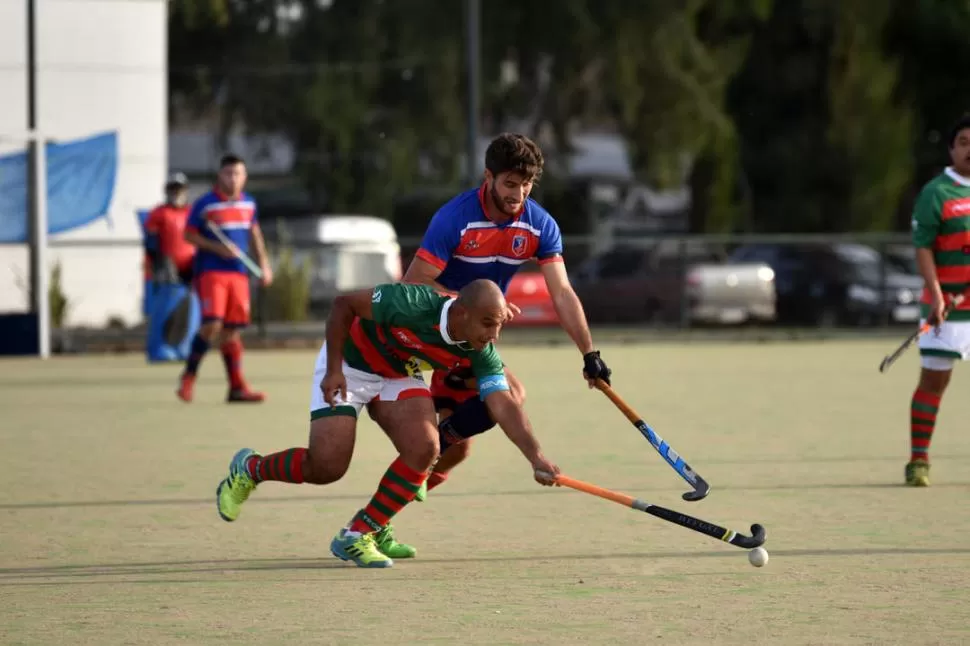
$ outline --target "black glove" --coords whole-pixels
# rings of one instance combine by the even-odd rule
[[[610,386],[610,379],[611,371],[605,363],[600,357],[600,351],[593,351],[583,355],[584,362],[583,375],[588,379],[601,379]]]

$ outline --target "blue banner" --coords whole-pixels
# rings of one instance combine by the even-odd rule
[[[108,214],[114,190],[118,164],[118,137],[115,131],[65,143],[48,143],[46,147],[47,163],[47,200],[48,234],[56,234],[84,226]],[[28,214],[27,153],[23,152],[0,157],[0,243],[23,243],[27,241]]]

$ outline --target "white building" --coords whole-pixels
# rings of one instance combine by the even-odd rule
[[[133,324],[141,319],[142,277],[141,234],[134,210],[149,207],[160,201],[167,165],[167,0],[36,0],[36,115],[38,128],[53,140],[68,141],[115,130],[118,137],[118,171],[108,216],[79,229],[51,237],[54,242],[70,241],[72,246],[52,247],[49,260],[62,262],[64,290],[70,302],[67,321],[70,325],[101,325],[114,316]],[[27,0],[0,0],[0,156],[24,150],[27,125]],[[0,245],[0,311],[23,311],[27,309],[27,251],[24,245]],[[85,241],[112,241],[112,246],[73,246]]]

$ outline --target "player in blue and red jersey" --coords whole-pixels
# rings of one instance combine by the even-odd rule
[[[195,287],[202,305],[203,324],[193,342],[177,392],[180,399],[187,402],[192,400],[194,383],[199,365],[210,347],[218,341],[224,360],[230,384],[227,402],[262,402],[264,394],[250,390],[242,375],[241,360],[243,349],[239,330],[250,322],[250,288],[247,270],[234,251],[220,241],[211,231],[210,226],[217,226],[243,254],[248,253],[251,239],[263,275],[262,284],[269,285],[272,280],[272,273],[258,221],[255,201],[243,191],[247,176],[244,161],[235,155],[226,155],[221,159],[216,186],[193,204],[185,230],[185,240],[197,247],[195,262]]]
[[[592,386],[598,377],[609,383],[611,372],[595,349],[582,305],[570,284],[562,258],[562,242],[559,226],[550,214],[529,196],[543,169],[543,156],[538,146],[524,135],[505,133],[493,140],[486,151],[484,183],[478,188],[464,192],[441,207],[431,220],[421,246],[402,281],[431,285],[448,292],[456,292],[474,280],[484,278],[494,281],[505,291],[518,268],[529,260],[537,259],[562,326],[584,356],[583,375]],[[437,371],[433,373],[431,389],[439,414],[442,454],[424,486],[429,490],[444,482],[451,470],[468,456],[471,437],[494,427],[494,423],[478,393],[467,366],[449,372]],[[525,392],[522,385],[510,372],[506,371],[513,395],[521,406]],[[417,499],[423,500],[427,490],[422,489]],[[518,312],[510,305],[510,317]]]

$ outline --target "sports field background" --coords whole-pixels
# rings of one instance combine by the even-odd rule
[[[968,378],[959,368],[942,406],[933,447],[933,488],[918,491],[900,486],[908,451],[908,406],[918,364],[914,351],[883,376],[875,368],[896,340],[874,342],[613,345],[602,348],[618,390],[714,487],[707,501],[683,503],[684,484],[599,392],[585,390],[575,349],[505,347],[502,356],[528,387],[528,409],[547,452],[566,473],[746,532],[752,521],[766,525],[771,562],[762,570],[749,566],[744,551],[595,497],[534,484],[528,465],[497,428],[481,439],[471,460],[423,504],[413,504],[394,521],[400,538],[418,546],[418,558],[385,571],[363,571],[329,556],[329,538],[370,495],[393,454],[389,441],[366,419],[361,425],[354,464],[345,480],[329,487],[262,485],[233,525],[217,518],[213,493],[234,451],[245,445],[266,452],[304,444],[313,352],[250,353],[245,360],[251,381],[271,397],[264,406],[226,406],[222,361],[211,356],[203,366],[195,403],[188,407],[174,399],[177,365],[147,366],[139,355],[0,361],[0,644],[351,644],[694,644],[970,644],[970,444]]]

